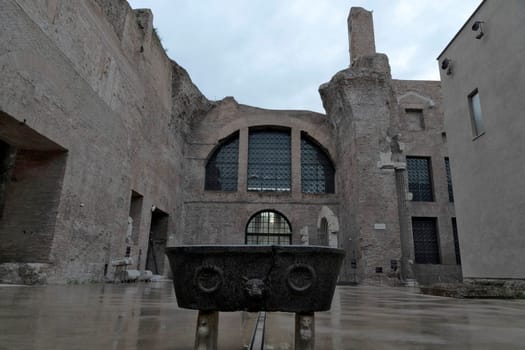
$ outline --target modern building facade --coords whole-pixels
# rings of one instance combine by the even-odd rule
[[[240,105],[232,97],[210,102],[195,88],[185,70],[167,57],[152,27],[152,14],[147,10],[132,10],[125,1],[77,0],[71,2],[7,0],[1,14],[1,33],[0,152],[2,168],[0,180],[0,278],[5,281],[40,282],[100,281],[112,274],[111,260],[129,255],[138,269],[149,269],[160,274],[169,274],[162,251],[167,244],[316,244],[343,248],[347,254],[340,277],[340,283],[382,283],[386,284],[450,282],[462,279],[447,148],[447,136],[444,132],[440,82],[392,80],[387,55],[376,53],[371,12],[354,7],[349,15],[350,65],[319,88],[326,114],[304,111],[278,111]]]
[[[523,232],[525,221],[525,143],[521,134],[525,128],[524,110],[525,76],[523,26],[525,19],[525,2],[518,0],[501,1],[485,0],[477,9],[439,56],[446,127],[449,146],[456,207],[463,276],[469,280],[492,279],[503,280],[524,279],[525,249],[525,236]]]

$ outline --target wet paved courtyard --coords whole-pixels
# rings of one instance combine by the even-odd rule
[[[19,287],[15,286],[0,286],[0,350],[39,349],[130,349],[192,349],[197,311],[178,309],[171,283],[115,284]],[[364,287],[337,287],[331,311],[316,313],[316,349],[525,349],[525,300],[462,300],[417,294],[417,289]],[[242,349],[250,337],[255,315],[241,312],[220,314],[219,341],[220,349]],[[293,349],[294,314],[267,313],[267,349]]]

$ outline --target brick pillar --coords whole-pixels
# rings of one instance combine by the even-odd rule
[[[376,53],[374,36],[372,12],[359,7],[352,7],[348,19],[349,46],[350,54],[350,61],[352,62],[359,57],[373,55]]]
[[[247,180],[248,158],[248,152],[249,132],[248,127],[240,129],[239,137],[239,157],[238,180],[238,192],[243,194],[247,193]]]
[[[292,163],[292,167],[291,171],[292,177],[291,191],[294,198],[301,198],[301,136],[301,132],[299,129],[293,128],[291,134],[291,146],[292,154],[291,152]]]

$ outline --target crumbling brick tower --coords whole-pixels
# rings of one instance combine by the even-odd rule
[[[320,87],[320,93],[328,116],[337,130],[338,160],[338,187],[341,198],[342,246],[347,252],[347,256],[340,280],[355,282],[374,279],[378,276],[394,280],[398,278],[399,271],[396,264],[402,260],[402,240],[401,227],[406,228],[406,215],[404,211],[404,199],[398,203],[398,196],[404,194],[403,172],[406,166],[401,160],[398,139],[399,114],[397,101],[392,85],[391,73],[387,55],[376,53],[374,38],[372,13],[361,8],[352,8],[348,20],[350,55],[350,67],[337,73],[329,82]],[[412,278],[408,265],[401,263],[406,278]]]

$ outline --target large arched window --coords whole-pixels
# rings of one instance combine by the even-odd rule
[[[265,245],[271,244],[280,245],[291,245],[292,233],[291,227],[287,219],[282,215],[277,212],[268,210],[269,211],[262,211],[252,216],[246,228],[246,244]]]
[[[332,163],[324,150],[312,139],[303,133],[301,136],[301,173],[302,193],[334,193],[334,175],[335,171]]]
[[[248,191],[290,191],[291,187],[291,139],[289,131],[281,130],[259,130],[250,130],[249,136],[248,155]]]
[[[292,154],[292,137],[290,128],[271,126],[250,128],[248,132],[248,149],[241,150],[241,154],[248,154],[247,163],[241,162],[248,169],[241,169],[241,174],[246,174],[247,190],[263,192],[290,192],[292,187],[292,162],[301,162],[301,189],[302,193],[322,194],[335,192],[335,168],[326,150],[317,142],[303,131],[300,136],[301,150],[300,154]],[[205,191],[238,191],[239,155],[239,130],[220,144],[209,159],[206,165],[205,182]]]
[[[230,191],[237,191],[239,141],[239,134],[236,133],[224,141],[216,150],[210,158],[206,166],[205,185],[205,190]]]

